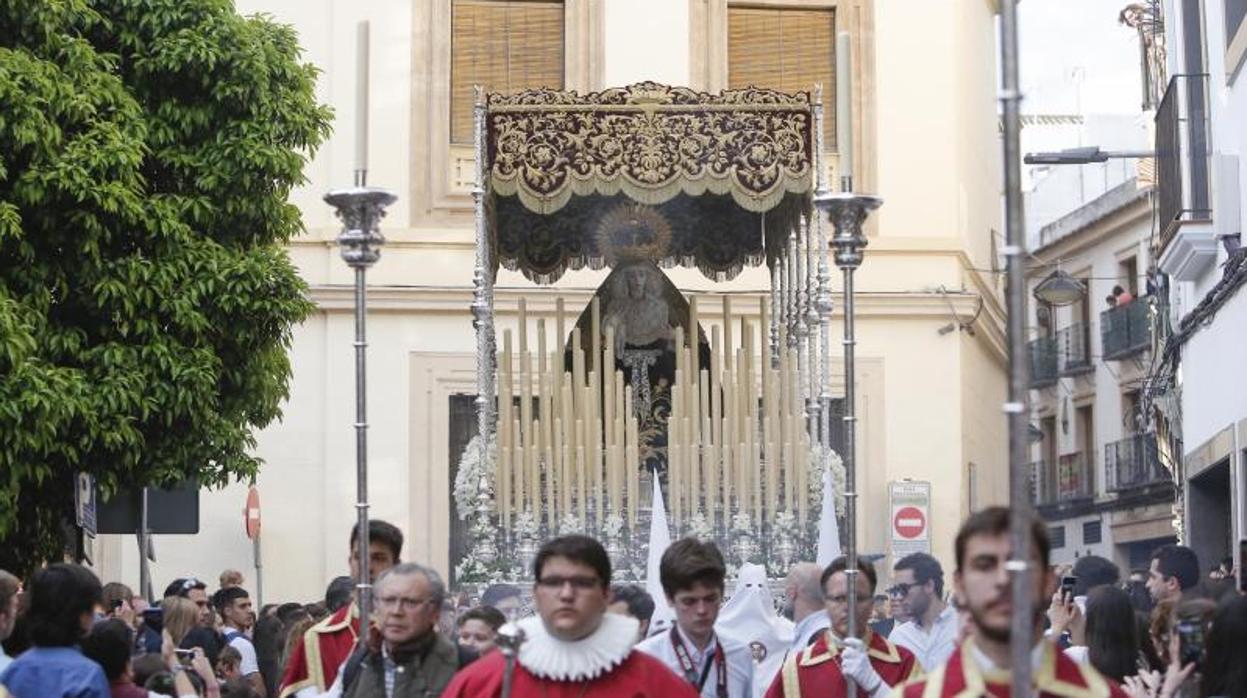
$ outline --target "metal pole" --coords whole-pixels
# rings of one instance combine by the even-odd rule
[[[139,534],[140,558],[140,591],[149,603],[155,603],[152,589],[149,558],[150,550],[148,487],[143,487],[141,493],[140,527]]]
[[[257,609],[263,606],[263,569],[261,555],[261,548],[260,535],[258,532],[253,541],[254,547],[254,557],[256,572],[256,600],[255,605]]]
[[[356,419],[354,424],[356,435],[357,496],[358,557],[359,577],[356,585],[361,627],[359,636],[362,642],[368,635],[367,629],[371,616],[371,595],[368,500],[367,485],[367,434],[366,399],[366,269],[361,266],[355,268],[355,342]],[[363,187],[364,172],[357,172],[357,186]]]
[[[1011,575],[1013,616],[1011,625],[1012,695],[1018,697],[1032,695],[1030,653],[1035,639],[1034,596],[1030,527],[1033,515],[1027,470],[1029,444],[1027,397],[1029,369],[1025,330],[1026,311],[1024,218],[1020,181],[1020,106],[1018,48],[1018,22],[1016,0],[1007,0],[1001,4],[1001,100],[1004,130],[1005,215],[1007,271],[1007,329],[1009,349],[1009,381],[1008,400],[1003,406],[1008,418],[1009,439],[1012,558],[1007,564]]]

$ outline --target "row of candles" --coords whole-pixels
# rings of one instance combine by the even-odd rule
[[[572,366],[566,371],[562,343],[549,350],[545,318],[536,319],[536,351],[530,342],[527,304],[520,298],[518,332],[505,328],[498,370],[498,451],[495,474],[496,511],[504,528],[510,531],[519,515],[528,511],[552,530],[570,515],[582,528],[591,522],[601,526],[607,515],[617,514],[628,528],[635,528],[642,495],[640,473],[645,456],[640,434],[642,423],[634,412],[633,393],[616,361],[613,327],[602,328],[600,304],[595,297],[590,306],[590,338],[574,327],[568,340]],[[778,352],[771,349],[768,298],[760,298],[761,333],[745,318],[739,319],[739,345],[735,344],[731,297],[724,296],[722,322],[711,326],[709,366],[703,366],[698,347],[701,332],[674,327],[676,366],[667,425],[667,492],[672,518],[681,529],[698,513],[727,525],[732,514],[747,514],[755,524],[788,510],[803,522],[809,513],[809,446],[796,355],[781,327]],[[567,337],[564,300],[556,300],[556,338]],[[698,298],[689,299],[689,328],[700,328]]]

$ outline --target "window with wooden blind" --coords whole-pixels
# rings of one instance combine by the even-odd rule
[[[786,92],[810,91],[816,83],[822,83],[824,107],[824,145],[829,149],[835,149],[835,14],[832,8],[817,9],[729,7],[728,62],[728,83],[730,88],[737,89],[752,86],[770,88]]]
[[[564,89],[564,8],[562,2],[531,0],[452,0],[451,84],[451,142],[456,143],[472,143],[474,85],[482,85],[488,91],[511,92],[532,88]]]

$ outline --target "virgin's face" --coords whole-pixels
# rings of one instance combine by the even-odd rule
[[[648,274],[642,269],[638,268],[634,268],[627,271],[627,284],[629,297],[635,299],[640,299],[645,297],[645,290]]]

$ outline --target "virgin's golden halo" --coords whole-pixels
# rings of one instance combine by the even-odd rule
[[[666,218],[654,208],[638,204],[620,204],[600,218],[596,233],[596,242],[599,253],[611,264],[621,261],[660,260],[666,256],[672,239],[672,229]]]

